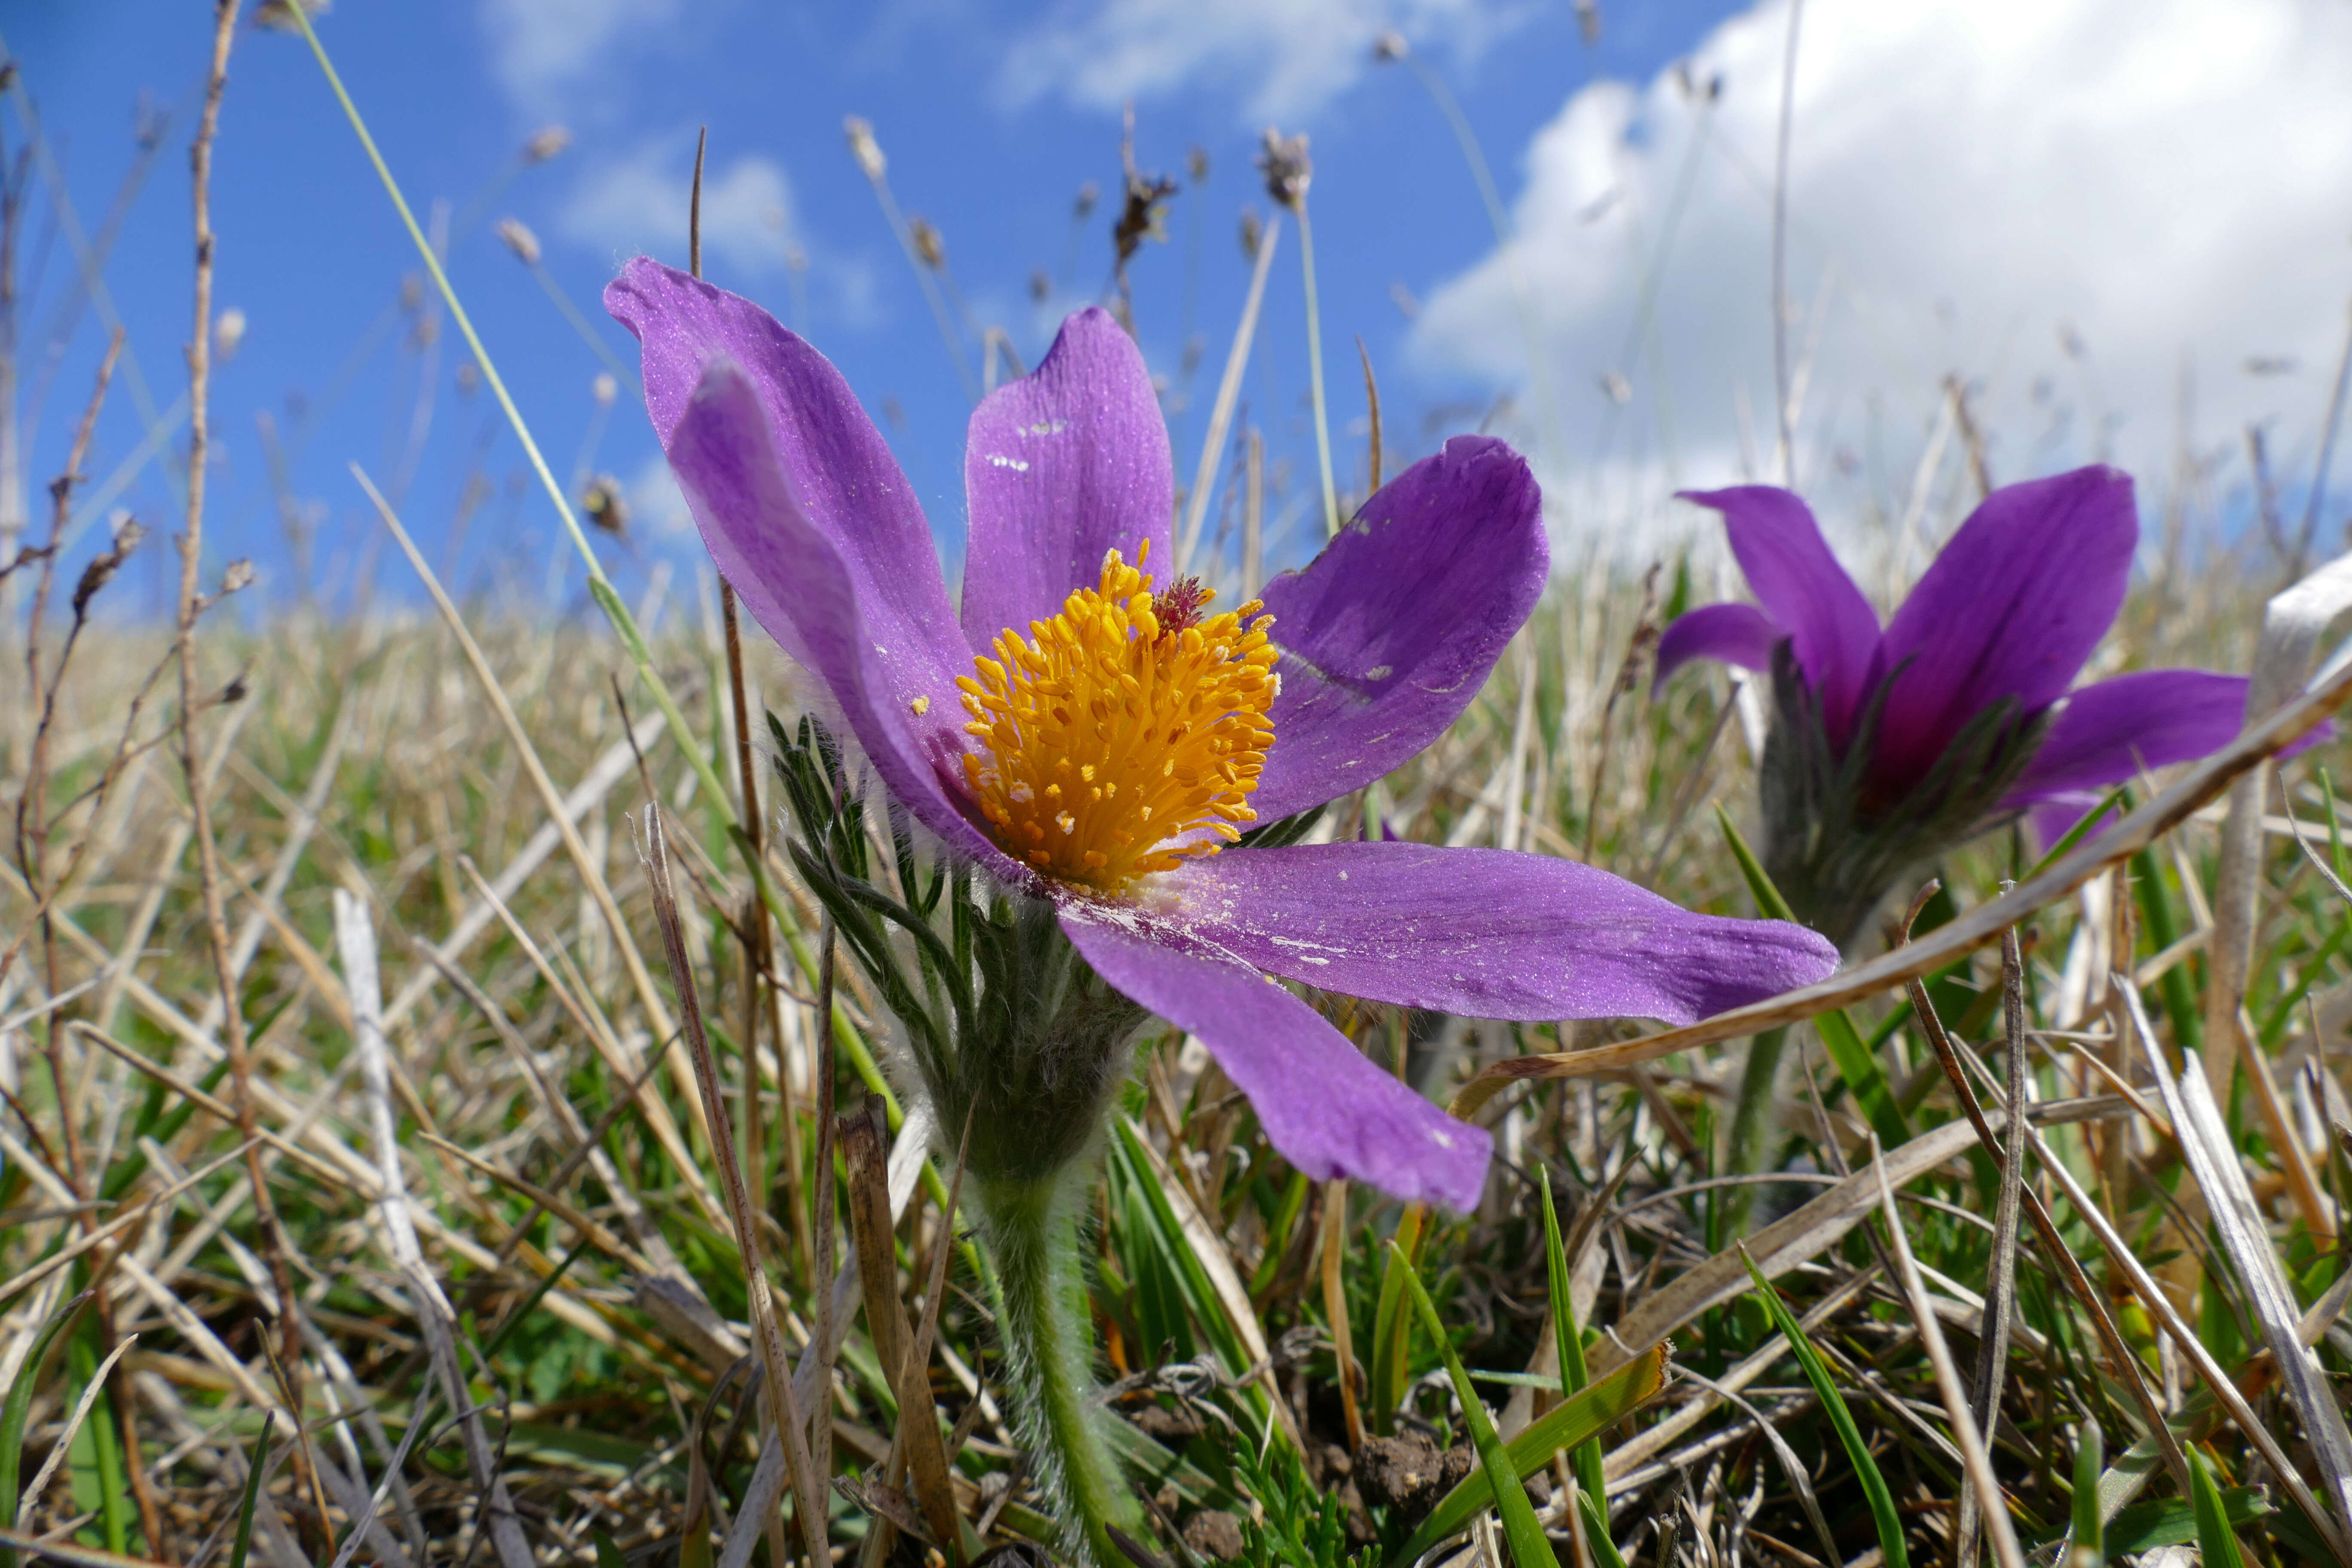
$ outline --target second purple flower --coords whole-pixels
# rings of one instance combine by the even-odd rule
[[[2122,607],[2139,532],[2131,479],[2112,468],[2092,467],[1996,490],[1962,523],[1883,630],[1870,603],[1835,558],[1806,505],[1787,489],[1754,485],[1687,496],[1718,512],[1757,604],[1725,603],[1694,609],[1669,625],[1658,646],[1657,681],[1695,658],[1711,658],[1772,676],[1774,720],[1760,769],[1767,869],[1798,914],[1842,943],[1852,938],[1898,876],[1989,826],[2025,814],[2044,844],[2062,837],[2112,786],[2150,769],[2201,757],[2228,742],[2242,727],[2246,679],[2200,669],[2145,670],[2076,688],[2072,685]]]

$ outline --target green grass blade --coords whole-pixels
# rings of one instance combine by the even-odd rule
[[[1886,1482],[1826,1365],[1769,1281],[1756,1266],[1742,1245],[1738,1250],[1757,1291],[1778,1330],[1788,1341],[1844,1449],[1871,1509],[1887,1568],[1908,1568],[1902,1525]]]
[[[1434,1307],[1413,1269],[1407,1265],[1402,1277],[1423,1327],[1439,1348],[1465,1414],[1494,1504],[1500,1514],[1510,1555],[1517,1568],[1557,1568],[1557,1560],[1536,1516],[1505,1447],[1487,1416],[1457,1352],[1445,1334]],[[1402,1264],[1402,1251],[1391,1242],[1391,1256]]]
[[[1908,1124],[1871,1047],[1843,1010],[1831,1010],[1812,1018],[1815,1030],[1858,1105],[1885,1147],[1899,1148],[1912,1138]],[[1793,922],[1797,919],[1728,816],[1719,806],[1716,809],[1719,826],[1761,911],[1769,917]]]
[[[254,1518],[259,1495],[267,1475],[275,1423],[274,1414],[265,1413],[261,1430],[248,1467],[248,1475],[239,1508],[227,1568],[246,1568],[250,1547]]]
[[[1663,1388],[1667,1349],[1662,1344],[1649,1350],[1624,1367],[1570,1397],[1508,1443],[1505,1451],[1515,1482],[1533,1473],[1562,1448],[1575,1449],[1645,1404]],[[1473,1472],[1443,1499],[1391,1563],[1409,1563],[1462,1527],[1480,1510],[1491,1505],[1493,1491],[1486,1473]],[[1580,1487],[1580,1497],[1600,1498]],[[1524,1497],[1517,1484],[1508,1489]]]
[[[1570,1276],[1548,1175],[1539,1174],[1545,1229],[1547,1269],[1562,1391],[1570,1395],[1583,1391],[1590,1382],[1580,1327],[1575,1320]],[[1580,1497],[1596,1503],[1605,1497],[1601,1448],[1597,1436],[1575,1446],[1570,1459]],[[1589,1532],[1591,1547],[1601,1568],[1626,1568],[1606,1530],[1604,1510],[1602,1529]]]
[[[91,1297],[87,1290],[61,1306],[44,1324],[21,1365],[0,1410],[0,1529],[14,1531],[17,1523],[23,1439],[42,1366],[49,1349]],[[0,1568],[16,1568],[16,1557],[12,1549],[0,1548]]]
[[[1373,1331],[1370,1389],[1370,1411],[1376,1430],[1384,1436],[1392,1430],[1393,1413],[1401,1403],[1408,1373],[1412,1315],[1403,1310],[1403,1276],[1417,1253],[1423,1230],[1423,1214],[1419,1205],[1407,1205],[1394,1238],[1403,1260],[1392,1254],[1384,1260]]]
[[[2095,1420],[2086,1420],[2078,1445],[2074,1488],[2074,1521],[2070,1568],[2102,1568],[2105,1561],[2105,1527],[2099,1505],[2098,1483],[2105,1468],[2103,1432]]]
[[[2169,1498],[2131,1505],[2116,1511],[2105,1526],[2103,1546],[2108,1561],[2130,1558],[2160,1546],[2189,1544],[2198,1539],[2193,1500]],[[2261,1488],[2240,1486],[2221,1489],[2219,1494],[2226,1520],[2233,1530],[2270,1518],[2293,1519],[2294,1515],[2279,1515]],[[2304,1553],[2324,1562],[2324,1549]]]
[[[2191,1466],[2192,1499],[2196,1516],[2197,1537],[2205,1568],[2244,1568],[2242,1555],[2221,1498],[2202,1455],[2191,1447],[2188,1452]]]

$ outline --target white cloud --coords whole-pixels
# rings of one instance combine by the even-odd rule
[[[2146,497],[2174,472],[2181,387],[2193,387],[2191,437],[2199,452],[2241,450],[2247,423],[2277,416],[2273,449],[2306,477],[2352,286],[2352,9],[2307,0],[1810,0],[1802,15],[1791,160],[1788,292],[1800,317],[1825,299],[1797,444],[1800,484],[1902,502],[1949,373],[1969,379],[1998,481],[2106,456],[2136,471]],[[1712,33],[1689,62],[1696,95],[1671,71],[1640,89],[1606,83],[1579,92],[1528,147],[1513,244],[1432,290],[1414,332],[1421,364],[1521,387],[1523,415],[1549,404],[1556,416],[1548,467],[1569,511],[1661,510],[1669,483],[1714,484],[1771,469],[1775,373],[1769,313],[1770,184],[1788,15],[1785,0],[1767,0]],[[1654,337],[1641,332],[1642,258],[1658,255],[1687,168],[1689,194],[1654,285]],[[1614,416],[1600,384],[1613,372],[1631,396]],[[1813,321],[1789,330],[1790,361],[1802,362]],[[1548,374],[1529,381],[1528,325]],[[1696,101],[1719,73],[1723,93],[1710,111]]]
[[[482,20],[490,40],[492,68],[518,106],[534,114],[556,113],[570,106],[565,89],[578,88],[600,70],[609,46],[674,22],[681,12],[681,0],[483,0]]]
[[[1208,81],[1239,91],[1250,119],[1295,119],[1322,106],[1371,68],[1371,47],[1382,31],[1394,29],[1416,43],[1441,37],[1458,52],[1472,53],[1528,13],[1522,0],[1066,0],[1012,44],[998,75],[999,92],[1015,105],[1055,95],[1084,106],[1105,109]]]
[[[657,455],[644,461],[625,486],[625,494],[636,527],[652,537],[664,541],[693,537],[696,527],[685,497],[666,458]]]
[[[556,223],[566,237],[607,251],[615,258],[642,252],[677,261],[684,257],[688,237],[692,162],[691,138],[646,141],[619,160],[592,165],[583,172]],[[793,185],[782,165],[763,155],[746,154],[717,170],[705,170],[700,228],[706,254],[740,279],[781,275],[799,231]]]

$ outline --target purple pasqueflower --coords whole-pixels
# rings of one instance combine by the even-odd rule
[[[1764,780],[1775,874],[1806,885],[1795,838],[1819,861],[1858,858],[1855,844],[1910,837],[1880,858],[1923,858],[1990,823],[2024,812],[2045,844],[2061,837],[2111,787],[2152,768],[2200,758],[2227,743],[2242,728],[2246,679],[2196,668],[2140,671],[2069,689],[2123,605],[2139,531],[2130,478],[2108,467],[2089,467],[1992,491],[1952,536],[1883,631],[1872,605],[1833,556],[1805,503],[1785,489],[1753,485],[1685,496],[1718,512],[1757,604],[1708,605],[1678,616],[1659,639],[1656,680],[1702,657],[1778,676],[1782,685]],[[1811,889],[1825,903],[1874,901],[1883,887]],[[1851,821],[1822,821],[1824,801],[1845,806]]]
[[[1525,1021],[1632,1015],[1683,1022],[1824,977],[1836,956],[1819,937],[1794,925],[1699,916],[1591,867],[1538,856],[1388,842],[1235,847],[1244,825],[1313,809],[1376,780],[1427,745],[1464,710],[1540,594],[1549,567],[1536,484],[1524,462],[1499,440],[1462,437],[1391,481],[1315,563],[1228,614],[1193,580],[1151,586],[1170,555],[1173,488],[1169,439],[1141,355],[1103,310],[1073,315],[1034,374],[993,391],[972,415],[966,464],[970,529],[961,615],[951,606],[922,511],[879,435],[828,361],[749,301],[640,258],[606,290],[606,308],[641,340],[647,408],[714,561],[761,626],[822,683],[890,795],[958,860],[1052,919],[1092,971],[1124,998],[1197,1036],[1251,1100],[1272,1143],[1309,1178],[1356,1177],[1399,1196],[1470,1207],[1483,1183],[1489,1140],[1395,1080],[1274,976],[1406,1006]]]

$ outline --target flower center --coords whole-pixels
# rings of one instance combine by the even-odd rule
[[[1239,839],[1239,824],[1256,820],[1244,798],[1255,788],[1273,733],[1265,714],[1279,687],[1260,600],[1210,617],[1201,612],[1214,594],[1189,578],[1155,597],[1147,574],[1148,540],[1131,567],[1115,548],[1106,553],[1097,587],[1075,590],[1054,618],[1032,623],[1028,639],[1008,628],[958,684],[970,721],[964,728],[986,748],[962,757],[968,782],[1001,847],[1050,878],[1108,892]]]

